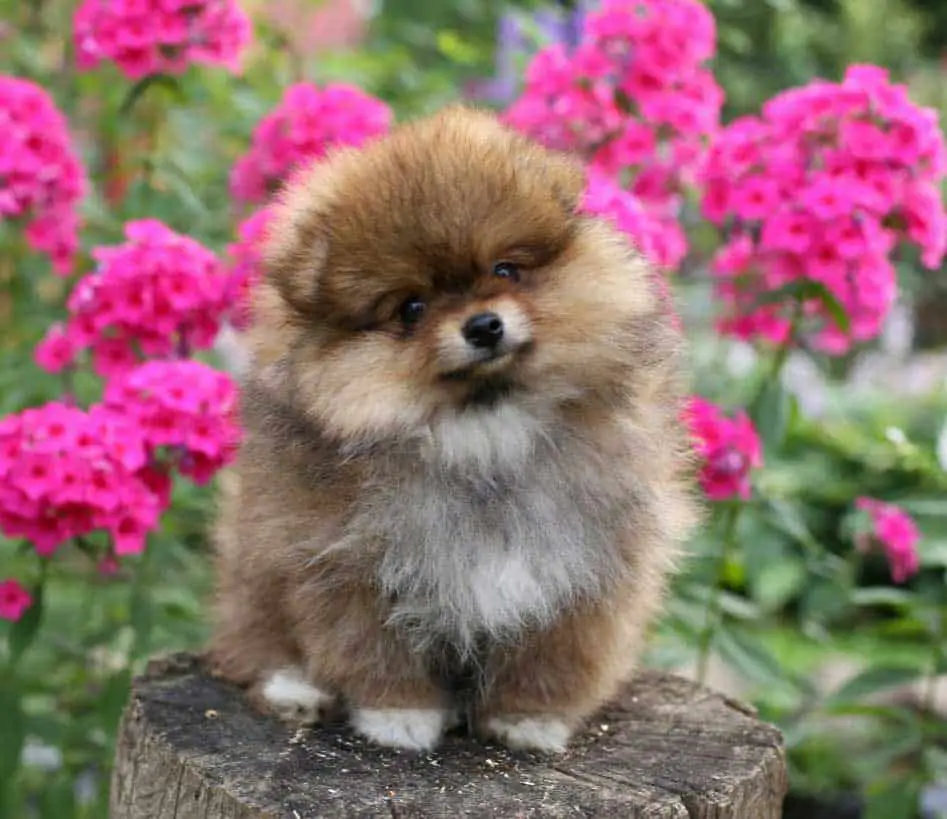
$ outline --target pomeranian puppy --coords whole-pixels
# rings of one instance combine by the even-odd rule
[[[561,753],[578,726],[615,693],[633,669],[645,627],[657,611],[675,554],[695,519],[686,435],[681,425],[681,341],[646,264],[620,232],[579,209],[586,178],[581,164],[528,141],[485,112],[457,107],[403,126],[359,149],[338,149],[290,182],[274,216],[249,336],[251,359],[241,399],[245,436],[217,524],[218,578],[211,657],[220,675],[249,688],[253,702],[287,719],[310,723],[341,703],[355,731],[381,745],[426,751],[458,722],[514,748]]]

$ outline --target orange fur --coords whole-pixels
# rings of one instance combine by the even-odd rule
[[[280,668],[299,667],[313,686],[343,700],[363,733],[382,743],[430,748],[442,728],[439,713],[467,707],[479,728],[517,746],[551,750],[610,696],[632,671],[644,630],[659,609],[667,574],[697,515],[688,477],[688,446],[676,414],[681,396],[681,340],[662,311],[645,263],[613,228],[576,212],[585,180],[580,166],[509,131],[488,114],[458,107],[405,126],[357,151],[340,149],[296,179],[281,200],[267,250],[267,276],[256,292],[251,366],[242,401],[247,434],[217,521],[218,583],[211,654],[223,675],[255,690]],[[488,310],[503,322],[503,339],[490,355],[463,338],[464,322]],[[398,308],[408,298],[424,299],[421,321],[406,327]],[[518,277],[495,275],[497,262],[515,265]],[[416,732],[409,719],[427,721]]]

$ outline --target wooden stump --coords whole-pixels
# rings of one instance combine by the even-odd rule
[[[152,662],[144,675],[137,679],[121,725],[111,792],[110,819],[314,819],[318,817],[517,817],[584,817],[714,819],[779,819],[787,783],[785,760],[779,730],[756,719],[751,708],[680,678],[654,672],[642,672],[614,706],[605,709],[563,757],[550,758],[511,752],[461,735],[449,736],[435,753],[424,755],[378,750],[340,726],[295,730],[251,710],[239,690],[207,674],[196,657],[181,654]]]

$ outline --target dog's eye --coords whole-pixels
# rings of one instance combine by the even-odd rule
[[[411,326],[417,323],[422,317],[426,309],[426,305],[423,299],[416,296],[412,296],[405,300],[399,309],[399,315],[402,322],[405,326]]]
[[[511,262],[496,262],[493,267],[493,275],[516,282],[520,277],[519,267],[515,264]]]

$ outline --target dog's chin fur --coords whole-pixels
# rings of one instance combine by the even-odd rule
[[[253,687],[254,700],[285,715],[287,691],[305,691],[310,712],[314,696],[342,698],[353,711],[353,726],[379,743],[430,748],[457,706],[455,687],[464,678],[478,729],[515,745],[562,747],[570,730],[612,694],[632,669],[643,630],[659,608],[667,574],[696,514],[687,477],[687,442],[680,424],[680,339],[659,302],[650,271],[622,236],[608,225],[577,214],[584,178],[578,166],[515,135],[486,114],[458,108],[401,128],[359,151],[338,151],[290,185],[278,209],[267,252],[267,275],[256,292],[252,353],[242,401],[246,437],[222,503],[217,530],[218,588],[212,655],[224,676]],[[463,322],[483,310],[496,313],[505,325],[502,341],[490,352],[464,341]],[[428,309],[415,325],[398,321],[398,305],[408,297],[423,297]],[[492,275],[498,260],[516,264],[518,280]],[[436,715],[415,731],[405,713]],[[535,726],[556,726],[548,737]]]

